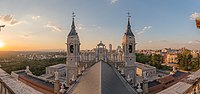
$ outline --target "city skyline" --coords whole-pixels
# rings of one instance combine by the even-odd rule
[[[168,47],[177,48],[185,47],[191,49],[199,49],[200,43],[199,37],[200,35],[199,30],[196,29],[195,20],[196,17],[200,17],[200,10],[198,10],[198,6],[200,6],[200,1],[193,0],[189,1],[184,0],[184,1],[179,0],[175,1],[170,0],[166,1],[161,1],[157,0],[153,1],[133,0],[100,0],[102,1],[94,0],[87,1],[69,0],[51,0],[37,1],[23,0],[19,1],[15,0],[2,0],[0,6],[0,25],[5,24],[6,26],[1,30],[0,35],[0,44],[3,45],[4,43],[4,47],[0,47],[0,51],[21,50],[31,50],[54,49],[66,49],[65,41],[66,42],[67,35],[70,31],[70,29],[72,18],[72,12],[76,12],[75,22],[77,31],[79,35],[81,43],[81,49],[90,49],[95,48],[98,43],[102,40],[108,48],[108,44],[112,44],[115,49],[119,45],[121,46],[122,41],[121,41],[125,31],[127,23],[127,12],[130,12],[132,17],[131,22],[132,29],[136,39],[136,49],[159,49]]]

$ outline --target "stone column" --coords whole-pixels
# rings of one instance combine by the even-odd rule
[[[57,71],[54,73],[55,77],[54,88],[54,94],[59,94],[60,86],[60,84],[58,76],[58,72]]]
[[[144,78],[143,83],[143,94],[148,94],[148,82],[146,72],[147,71],[143,72],[143,80]]]

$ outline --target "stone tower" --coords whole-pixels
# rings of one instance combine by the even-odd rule
[[[135,42],[135,38],[134,34],[133,34],[131,29],[130,20],[131,17],[128,12],[128,22],[125,33],[124,34],[122,42],[123,54],[123,59],[125,63],[125,75],[127,78],[128,74],[132,79],[133,84],[135,85],[136,83],[136,68],[135,64],[136,60],[135,51],[135,47],[136,43]]]
[[[76,14],[72,13],[73,17],[72,15],[72,21],[71,30],[69,34],[68,33],[67,41],[66,46],[67,44],[67,56],[66,69],[67,67],[66,72],[66,81],[68,86],[69,84],[69,83],[73,76],[74,74],[75,80],[78,72],[78,66],[77,66],[80,60],[80,42],[78,34],[76,31],[75,26],[74,19],[75,15]]]

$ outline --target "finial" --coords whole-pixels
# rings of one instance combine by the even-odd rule
[[[127,77],[129,80],[130,76],[129,73]]]
[[[78,71],[78,75],[82,75],[81,70],[79,67]]]
[[[62,82],[61,88],[59,92],[62,94],[64,94],[65,90],[66,91],[64,87],[64,84]]]
[[[32,73],[29,68],[29,66],[26,66],[25,72],[29,74],[33,74]]]
[[[75,14],[73,11],[72,16],[72,26],[71,24],[72,29],[75,29],[74,19],[76,15]]]
[[[147,72],[145,71],[144,70],[143,75],[144,80],[148,79],[147,78]]]
[[[117,64],[115,62],[115,68],[117,68]]]
[[[30,71],[29,68],[29,66],[26,66],[26,70],[29,71]]]
[[[121,72],[121,74],[124,75],[124,69],[122,67]]]
[[[83,66],[82,69],[82,71],[85,71],[85,66]]]
[[[74,75],[73,73],[71,80],[74,82],[76,80]]]
[[[88,68],[88,65],[86,63],[85,68]]]
[[[76,16],[74,12],[72,14],[72,18],[74,18]]]
[[[58,75],[58,71],[56,71],[54,72],[55,80],[58,80],[59,79]]]
[[[120,70],[120,69],[119,65],[117,69]]]
[[[131,83],[132,79],[128,73],[127,80],[130,84]]]
[[[142,94],[141,93],[144,91],[141,89],[141,86],[139,82],[138,84],[138,90],[137,88],[138,93]]]
[[[130,16],[130,12],[126,13],[128,14],[128,18],[132,17]]]
[[[131,28],[130,21],[131,15],[130,17],[130,12],[126,13],[128,14],[128,23],[127,28],[130,29]]]

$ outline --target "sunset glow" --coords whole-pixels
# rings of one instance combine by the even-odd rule
[[[195,19],[200,17],[200,9],[199,11],[200,1],[198,0],[191,1],[189,0],[184,0],[184,3],[180,0],[175,1],[173,0],[157,0],[153,1],[135,0],[90,0],[89,3],[83,0],[41,0],[27,0],[10,0],[1,0],[0,7],[1,14],[0,15],[0,25],[5,25],[5,27],[2,27],[0,33],[0,39],[4,40],[1,49],[5,51],[28,50],[53,49],[57,49],[66,50],[66,46],[65,44],[67,35],[70,31],[72,18],[70,13],[74,12],[76,13],[75,22],[76,30],[79,35],[81,44],[80,47],[82,50],[87,49],[91,49],[95,48],[97,43],[101,41],[108,47],[109,44],[112,44],[115,49],[121,44],[121,40],[126,28],[127,20],[127,12],[129,12],[132,17],[131,21],[133,34],[135,35],[136,40],[137,44],[136,49],[149,49],[172,48],[180,48],[185,47],[191,49],[199,49],[200,45],[200,34],[199,29],[196,28],[196,24]],[[92,5],[96,7],[90,6]]]
[[[4,47],[4,42],[0,41],[0,48]]]

